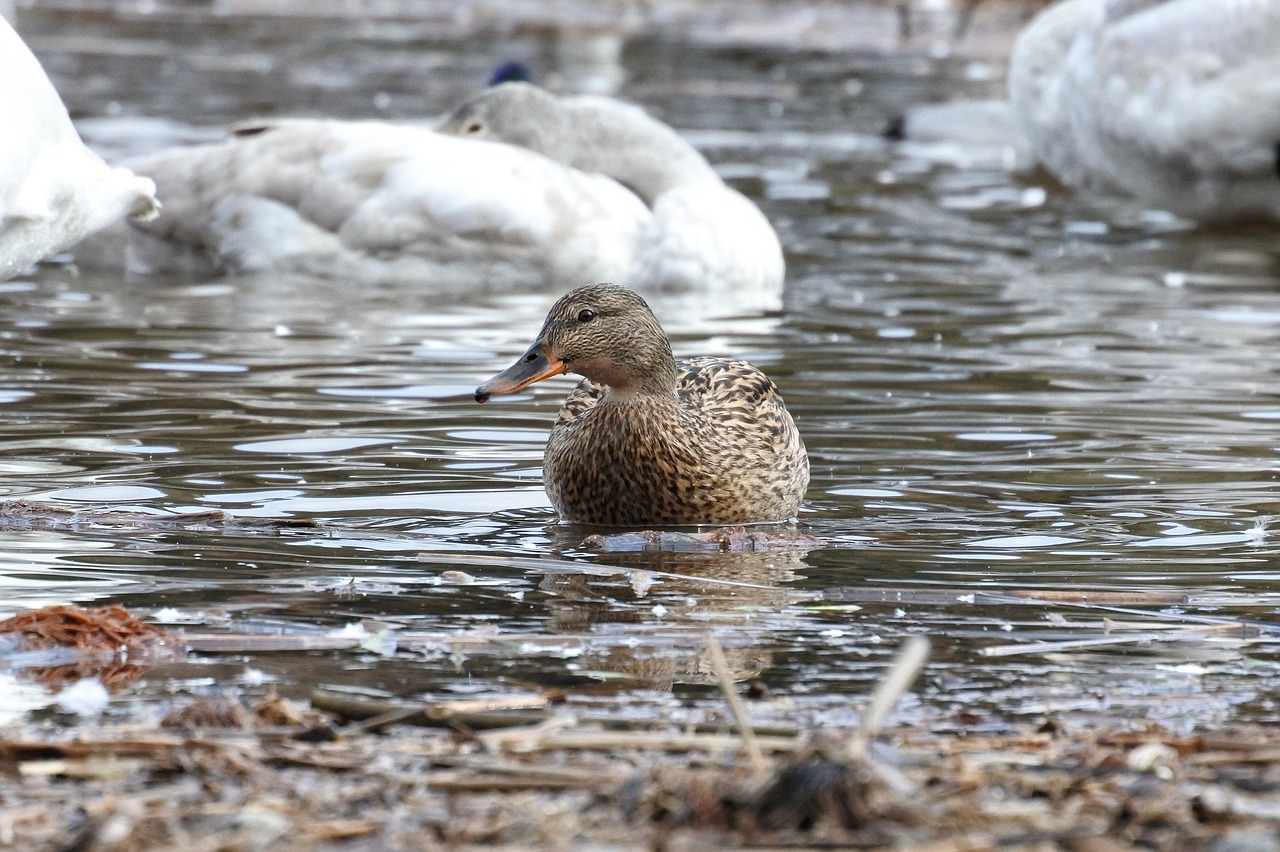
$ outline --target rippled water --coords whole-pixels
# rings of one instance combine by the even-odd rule
[[[580,547],[584,531],[557,525],[540,486],[541,445],[569,379],[479,408],[469,391],[527,347],[555,293],[443,299],[423,289],[277,277],[212,281],[126,280],[60,265],[0,286],[2,496],[73,508],[149,511],[223,509],[240,522],[143,529],[82,522],[71,528],[15,524],[0,531],[0,589],[11,610],[58,602],[113,603],[200,631],[308,633],[370,618],[432,636],[497,632],[512,642],[468,649],[208,655],[150,672],[127,690],[136,699],[270,682],[291,695],[327,683],[407,695],[484,691],[517,683],[568,684],[623,713],[676,713],[717,704],[691,631],[715,628],[739,671],[796,700],[803,718],[845,721],[904,634],[928,632],[935,655],[911,712],[968,711],[995,724],[1069,713],[1139,714],[1177,724],[1277,718],[1275,640],[1228,634],[983,658],[980,650],[1028,641],[1096,638],[1134,614],[1022,603],[1000,595],[1009,590],[1185,592],[1186,604],[1164,608],[1168,624],[1198,614],[1277,621],[1278,547],[1268,528],[1280,469],[1280,397],[1272,363],[1280,322],[1274,233],[1196,230],[1152,211],[1074,198],[1015,163],[1004,144],[890,143],[879,138],[886,121],[914,104],[999,93],[1000,67],[956,60],[699,47],[640,38],[625,47],[621,91],[683,130],[777,225],[789,258],[786,309],[776,316],[723,316],[658,305],[678,353],[747,356],[779,383],[810,447],[814,477],[800,526],[826,546],[764,554],[595,554]],[[113,155],[216,134],[223,123],[266,114],[433,116],[467,93],[503,59],[527,59],[553,80],[566,45],[546,32],[460,42],[435,41],[425,26],[210,17],[190,11],[116,18],[27,9],[19,22],[94,144]],[[582,573],[549,558],[680,575]],[[280,519],[314,519],[316,528],[271,527]]]

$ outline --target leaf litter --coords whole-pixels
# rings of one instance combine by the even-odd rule
[[[739,694],[740,679],[720,645],[732,633],[674,629],[673,633],[702,648],[705,681],[718,683],[729,710],[699,726],[597,713],[570,688],[520,688],[464,700],[416,701],[319,688],[304,703],[268,693],[254,701],[224,695],[193,698],[153,721],[31,719],[0,728],[0,847],[44,850],[265,849],[593,848],[674,850],[732,846],[748,848],[1083,849],[1272,849],[1280,821],[1280,730],[1257,725],[1188,735],[1124,717],[1086,726],[1050,709],[1044,721],[995,733],[968,732],[957,719],[888,723],[925,663],[929,644],[922,634],[909,637],[850,727],[808,727],[794,723],[752,724],[761,689]],[[51,636],[91,657],[159,634],[196,654],[281,650],[291,638],[307,649],[321,636],[223,636],[241,643],[219,647],[214,634],[168,634],[112,606],[97,611],[57,606],[21,616],[22,634],[48,646]],[[1222,618],[1189,631],[1174,613],[1142,613],[1138,596],[1124,598],[1048,596],[1058,605],[1127,610],[1129,622],[1081,621],[1079,629],[1141,636],[1141,642],[1201,643],[1213,628],[1267,636],[1275,626]],[[471,653],[538,653],[509,637],[440,634],[431,643],[457,642]],[[360,649],[360,630],[330,635],[328,649]],[[429,639],[404,630],[396,641],[401,652]],[[860,595],[910,599],[912,589]],[[845,601],[858,596],[834,590],[826,599]],[[1036,593],[1012,591],[1016,599],[1036,601]]]

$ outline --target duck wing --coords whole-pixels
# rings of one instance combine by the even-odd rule
[[[709,420],[724,437],[740,439],[739,449],[766,448],[778,452],[790,452],[799,442],[799,434],[776,385],[765,373],[746,361],[701,357],[677,362],[677,395],[685,408]]]
[[[548,441],[544,465],[547,492],[560,513],[570,519],[614,525],[720,523],[786,519],[795,515],[809,482],[809,468],[804,444],[772,380],[747,362],[698,357],[677,363],[676,400],[597,406],[606,390],[584,380],[568,398]]]
[[[792,434],[798,439],[798,432],[775,383],[764,373],[746,361],[705,357],[677,361],[676,394],[682,410],[689,414],[692,421],[702,421],[690,426],[691,432],[702,434],[707,426],[748,436],[766,436],[769,443],[784,447],[790,446]],[[607,387],[583,378],[566,399],[555,424],[559,426],[576,420],[597,405],[607,392]]]

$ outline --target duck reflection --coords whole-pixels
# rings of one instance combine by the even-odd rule
[[[551,573],[544,577],[538,588],[548,593],[549,633],[605,633],[624,629],[637,638],[632,645],[592,648],[577,660],[583,674],[609,678],[618,686],[670,689],[676,684],[712,685],[716,679],[703,640],[689,628],[714,629],[723,646],[732,677],[737,681],[757,677],[772,664],[773,656],[767,646],[768,620],[797,597],[791,583],[804,572],[804,556],[818,543],[789,529],[765,528],[750,532],[743,528],[725,528],[707,533],[633,532],[586,535],[582,526],[552,528],[552,548],[559,551],[589,549],[607,552],[601,561],[618,572]],[[734,546],[745,547],[748,541],[759,550],[727,549]]]

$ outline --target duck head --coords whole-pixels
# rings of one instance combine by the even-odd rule
[[[669,341],[646,302],[633,291],[613,284],[591,284],[569,292],[553,305],[535,342],[516,363],[478,388],[473,395],[481,404],[493,396],[514,393],[542,379],[568,372],[576,373],[608,388],[610,397],[615,398],[644,393],[672,395],[677,372]]]

